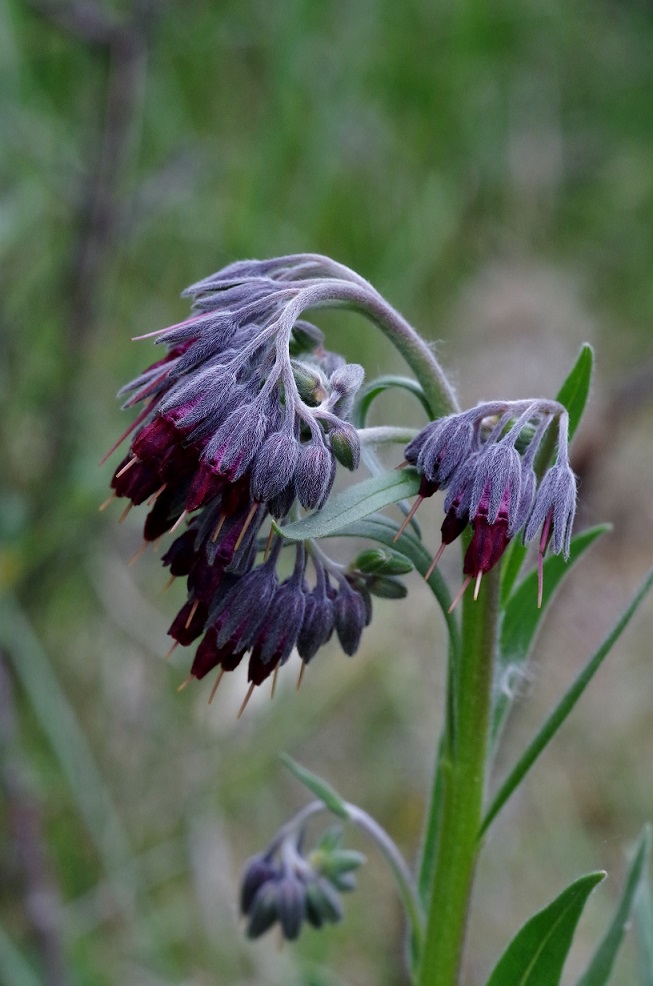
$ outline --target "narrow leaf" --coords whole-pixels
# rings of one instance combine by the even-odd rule
[[[526,749],[497,792],[487,811],[479,835],[484,833],[540,754],[548,744],[570,713],[606,657],[626,627],[653,584],[653,570],[651,570],[629,605],[613,628],[576,678]]]
[[[107,873],[112,878],[133,856],[128,837],[117,809],[74,710],[58,680],[50,657],[45,651],[17,601],[9,592],[0,602],[0,641],[6,649],[16,674],[33,708],[38,721],[69,783],[77,808],[96,847]],[[132,892],[136,891],[136,884],[129,886]],[[129,884],[133,875],[130,870]]]
[[[586,342],[581,348],[577,361],[562,386],[557,396],[557,400],[566,407],[569,414],[569,438],[571,439],[579,423],[589,395],[593,366],[593,348]]]
[[[43,982],[41,976],[36,973],[13,942],[4,927],[0,923],[0,982],[9,986],[42,986]]]
[[[582,877],[573,883],[549,905],[527,921],[507,948],[493,972],[486,986],[558,986],[577,924],[587,899],[594,888],[605,876],[605,872],[595,872]]]
[[[634,906],[635,925],[640,986],[653,986],[653,897],[649,874],[644,873],[635,897]]]
[[[612,921],[604,937],[598,947],[586,971],[576,986],[604,986],[608,983],[616,956],[626,931],[635,896],[640,886],[648,864],[651,842],[651,827],[646,825],[640,837],[627,874],[626,883]]]
[[[343,528],[397,501],[417,494],[420,484],[420,477],[412,470],[403,469],[390,471],[363,481],[340,492],[331,497],[324,508],[294,523],[281,527],[275,525],[276,530],[287,540],[296,541],[331,536],[340,534]]]
[[[544,562],[544,588],[542,606],[539,610],[536,605],[537,591],[537,572],[533,571],[525,578],[511,595],[506,605],[501,625],[499,651],[496,674],[498,684],[492,716],[491,737],[496,742],[512,704],[510,682],[506,680],[511,670],[517,674],[525,663],[540,622],[559,585],[572,567],[599,536],[610,529],[609,525],[598,525],[574,537],[571,544],[569,561],[565,562],[561,556],[551,555]]]
[[[282,753],[281,758],[284,764],[298,780],[314,794],[331,811],[337,816],[344,819],[349,819],[349,813],[346,803],[340,796],[333,787],[317,775],[302,766],[286,754]]]
[[[512,591],[519,574],[528,550],[527,546],[523,544],[521,540],[515,537],[511,542],[503,558],[501,570],[501,605],[504,607]]]

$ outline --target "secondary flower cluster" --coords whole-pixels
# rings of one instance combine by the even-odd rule
[[[467,411],[436,420],[420,431],[405,449],[406,461],[415,466],[422,479],[418,498],[402,528],[407,524],[424,498],[441,489],[448,489],[444,504],[445,518],[441,528],[442,542],[427,575],[433,570],[445,548],[471,523],[472,537],[464,558],[463,571],[466,578],[454,604],[472,580],[476,580],[475,597],[482,577],[498,562],[513,536],[521,530],[525,544],[540,534],[538,560],[538,606],[542,599],[542,563],[547,547],[568,557],[576,500],[576,482],[568,460],[568,414],[559,402],[543,400],[524,400],[512,402],[485,402]],[[538,451],[551,428],[556,428],[555,442],[549,452],[555,452],[555,464],[546,469],[540,481],[536,469]]]
[[[365,282],[324,258],[305,257],[235,263],[186,290],[193,301],[193,315],[178,325],[149,334],[168,351],[121,392],[128,408],[143,403],[144,408],[117,444],[132,433],[130,449],[110,481],[115,495],[150,507],[144,526],[145,544],[186,526],[163,556],[172,576],[186,576],[189,597],[168,630],[175,642],[186,646],[201,638],[191,669],[191,677],[201,678],[214,668],[232,671],[249,652],[248,678],[253,688],[287,660],[295,645],[305,665],[335,631],[345,653],[353,655],[372,613],[365,574],[345,572],[313,549],[314,586],[307,582],[307,551],[297,547],[293,573],[281,583],[277,571],[281,539],[269,538],[263,563],[256,560],[265,543],[262,527],[270,517],[282,522],[298,502],[304,510],[320,509],[330,494],[338,461],[350,469],[357,468],[361,451],[356,430],[347,420],[363,378],[363,368],[324,348],[321,330],[301,317],[305,309],[338,302],[338,293]]]
[[[355,890],[356,882],[354,872],[365,860],[357,851],[341,849],[341,829],[331,829],[326,832],[315,850],[305,856],[301,850],[304,832],[289,831],[281,840],[275,840],[266,853],[254,856],[246,864],[241,882],[241,913],[248,919],[247,933],[250,938],[260,937],[278,920],[284,939],[293,940],[297,938],[305,921],[317,929],[328,923],[338,922],[343,916],[340,892]]]

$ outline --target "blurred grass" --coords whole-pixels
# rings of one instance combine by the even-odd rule
[[[650,563],[653,268],[653,12],[648,2],[441,2],[258,0],[161,4],[124,0],[91,8],[115,20],[94,36],[76,4],[0,0],[0,442],[0,569],[2,641],[16,668],[18,729],[26,772],[39,803],[48,856],[64,902],[64,945],[71,984],[379,984],[402,982],[402,922],[387,876],[374,857],[342,926],[277,953],[275,942],[244,943],[235,912],[237,874],[303,796],[277,766],[276,751],[285,749],[377,815],[411,856],[417,844],[442,690],[443,632],[421,585],[405,603],[379,605],[364,647],[353,663],[334,651],[316,663],[297,698],[288,682],[272,706],[262,700],[236,725],[243,684],[228,682],[211,710],[202,689],[176,694],[186,657],[160,663],[176,600],[157,593],[164,575],[151,556],[125,567],[138,542],[137,519],[118,528],[97,513],[110,473],[95,464],[126,424],[114,401],[115,390],[150,360],[148,343],[130,344],[128,337],[177,320],[187,308],[177,297],[185,285],[235,258],[314,249],[358,268],[439,347],[466,400],[538,390],[554,394],[585,337],[596,345],[599,369],[592,422],[578,435],[583,457],[582,505],[586,522],[614,521],[616,534],[569,587],[540,645],[527,705],[506,736],[515,750],[604,633]],[[495,832],[480,878],[467,982],[478,985],[516,926],[582,869],[612,866],[616,878],[589,907],[576,970],[600,933],[624,872],[623,851],[652,812],[650,761],[650,606]],[[13,858],[8,821],[0,819],[0,969],[9,986],[28,984],[21,963],[47,977],[22,904],[25,888]],[[357,318],[328,321],[331,342],[374,372],[398,370],[393,356]],[[632,981],[634,957],[626,951],[617,981]],[[455,557],[443,566],[453,585],[459,579]]]

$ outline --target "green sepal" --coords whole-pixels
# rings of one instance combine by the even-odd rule
[[[349,812],[346,803],[329,783],[302,766],[283,752],[280,756],[283,763],[300,782],[319,800],[331,811],[337,816],[345,820],[349,819]]]
[[[327,828],[320,837],[315,847],[315,851],[331,852],[338,849],[342,846],[344,834],[342,828],[338,823]]]
[[[364,854],[355,850],[338,849],[331,852],[314,851],[310,854],[309,859],[311,866],[322,875],[331,879],[353,871],[357,869],[367,861]]]
[[[625,934],[636,894],[647,871],[651,845],[651,827],[647,825],[642,832],[629,867],[624,888],[612,920],[587,969],[576,986],[607,986],[616,956]]]
[[[504,953],[488,981],[487,986],[558,986],[577,924],[587,900],[594,887],[605,878],[605,872],[595,872],[584,876],[574,882],[548,906],[530,918],[517,934]]]
[[[337,535],[346,527],[399,500],[414,496],[419,491],[420,479],[415,470],[409,469],[390,471],[363,481],[339,492],[330,498],[324,507],[298,521],[282,527],[274,522],[274,529],[287,540],[300,541]]]
[[[352,563],[349,569],[359,571],[365,574],[391,576],[407,574],[413,570],[414,566],[404,555],[392,549],[379,547],[368,549],[360,553]]]
[[[396,578],[388,576],[375,576],[364,579],[364,586],[370,594],[379,598],[392,599],[404,599],[407,595],[407,588],[403,582]]]

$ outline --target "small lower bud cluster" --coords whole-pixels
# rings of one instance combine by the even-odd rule
[[[241,880],[240,911],[247,920],[247,935],[252,938],[260,937],[278,921],[284,939],[295,940],[306,923],[318,929],[325,924],[339,922],[343,915],[340,893],[356,889],[356,878],[354,872],[366,859],[357,851],[342,849],[342,831],[338,828],[328,829],[314,850],[307,855],[303,855],[304,831],[293,831],[274,841],[267,853],[255,855],[247,862]]]
[[[471,524],[472,536],[463,561],[465,581],[457,599],[471,581],[476,580],[476,596],[481,577],[497,564],[513,536],[521,531],[525,543],[540,535],[538,568],[539,574],[539,604],[542,598],[542,560],[547,547],[568,557],[576,500],[576,482],[568,460],[568,414],[558,402],[542,400],[526,400],[511,402],[486,402],[467,411],[436,420],[421,430],[405,449],[405,460],[415,467],[422,478],[417,502],[403,525],[403,530],[422,500],[440,489],[448,491],[444,502],[445,516],[441,529],[441,545],[427,574],[428,578],[446,547]],[[540,479],[536,471],[536,457],[545,436],[553,428],[558,428],[555,440],[555,462]]]

